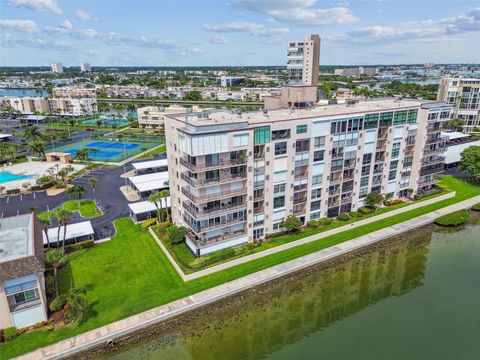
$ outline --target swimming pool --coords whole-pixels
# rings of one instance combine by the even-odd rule
[[[33,175],[18,175],[8,172],[0,172],[0,183],[4,183],[12,181],[20,180],[25,179],[29,179],[33,178]]]
[[[101,117],[97,119],[95,119],[87,120],[82,123],[83,125],[88,126],[114,126],[112,125],[120,126],[124,126],[128,124],[130,122],[126,119],[124,118],[113,118]],[[100,121],[101,121],[100,125],[98,125],[99,120]]]

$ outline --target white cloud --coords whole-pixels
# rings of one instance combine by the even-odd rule
[[[91,14],[86,11],[81,9],[77,9],[75,12],[75,17],[80,20],[82,21],[97,20],[97,18],[93,17]]]
[[[65,29],[69,30],[73,28],[73,26],[70,21],[66,20],[59,24],[59,27]]]
[[[275,20],[279,22],[294,24],[302,26],[318,26],[322,25],[350,23],[358,20],[347,7],[336,7],[324,9],[315,8],[316,0],[284,0],[280,1],[268,0],[261,1],[255,0],[230,0],[235,7],[244,8],[259,13],[271,16]]]
[[[289,32],[289,28],[266,28],[263,24],[244,22],[230,22],[232,23],[214,24],[202,24],[203,29],[210,31],[225,33],[241,32],[245,32],[255,36],[271,36],[283,34]]]
[[[70,21],[66,20],[55,27],[48,27],[44,29],[45,33],[50,34],[60,34],[77,38],[95,38],[101,35],[95,30],[90,28],[86,29],[75,29]]]
[[[63,51],[75,49],[76,47],[74,43],[62,40],[54,39],[56,40],[46,39],[32,35],[28,36],[18,36],[6,33],[8,34],[2,34],[0,43],[2,47],[22,47],[37,48],[45,50],[59,50]]]
[[[58,6],[54,0],[8,0],[8,3],[14,6],[21,7],[33,10],[43,11],[50,12],[57,15],[62,15],[62,10]]]
[[[29,20],[7,19],[0,19],[0,28],[5,28],[16,29],[25,32],[29,33],[33,33],[38,31],[38,26],[35,21]]]
[[[227,38],[226,38],[222,35],[218,35],[220,36],[212,36],[208,38],[208,39],[211,44],[227,44],[229,42]]]

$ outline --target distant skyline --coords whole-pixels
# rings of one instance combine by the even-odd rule
[[[191,66],[284,65],[286,61],[286,49],[288,41],[302,39],[310,33],[317,33],[322,37],[320,64],[338,65],[420,63],[480,63],[480,1],[425,0],[421,1],[398,0],[344,1],[297,0],[156,1],[104,0],[77,1],[33,0],[0,0],[0,66],[48,66],[59,61],[66,66],[79,66],[81,62],[87,62],[94,66]]]

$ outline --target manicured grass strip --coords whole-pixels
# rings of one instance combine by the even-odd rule
[[[70,200],[66,202],[62,205],[65,209],[72,212],[75,211],[79,211],[80,215],[88,218],[97,217],[102,215],[102,213],[94,201],[84,199],[80,201],[80,207],[77,200]],[[47,218],[53,215],[54,210],[37,214],[38,218]]]
[[[435,220],[435,224],[442,226],[451,227],[460,225],[465,224],[468,218],[469,218],[470,213],[469,211],[464,209],[465,210],[460,210],[440,217],[436,219]]]
[[[162,145],[155,149],[148,151],[143,155],[139,157],[135,158],[137,159],[135,160],[152,158],[154,154],[162,154],[166,152],[166,144],[162,144]]]
[[[3,359],[19,355],[75,335],[172,301],[281,263],[331,246],[354,238],[419,216],[480,194],[480,186],[475,186],[450,176],[444,176],[443,181],[450,189],[456,191],[456,197],[403,213],[390,218],[384,219],[327,237],[318,241],[309,243],[255,260],[188,282],[184,283],[169,262],[165,255],[148,233],[142,231],[128,219],[120,219],[116,221],[117,234],[109,241],[88,249],[73,254],[69,265],[60,271],[60,288],[63,293],[72,285],[76,287],[87,287],[87,299],[91,305],[91,311],[83,323],[50,332],[39,331],[25,334],[10,342],[0,345],[0,353]]]

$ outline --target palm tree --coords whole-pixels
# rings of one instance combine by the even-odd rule
[[[35,140],[35,141],[30,142],[27,144],[30,151],[40,156],[38,157],[43,157],[45,154],[45,148],[43,142],[39,140]]]
[[[68,309],[66,316],[70,321],[76,321],[81,322],[85,317],[88,311],[89,306],[85,295],[86,291],[85,288],[75,289],[77,288],[71,288],[69,293],[67,297]]]
[[[82,148],[84,149],[78,149],[75,155],[75,159],[78,160],[82,161],[86,161],[90,160],[89,153],[90,153],[90,149],[86,148]]]
[[[96,191],[97,178],[94,177],[90,177],[88,180],[88,182],[92,189],[94,196],[95,198],[96,196],[96,194],[95,189]]]
[[[24,130],[24,134],[27,139],[31,139],[36,140],[40,138],[41,138],[41,134],[37,126],[33,125],[33,126],[28,127]]]
[[[47,264],[53,267],[54,272],[55,288],[55,292],[57,298],[58,296],[58,268],[64,265],[68,262],[68,256],[64,254],[64,253],[63,249],[57,248],[56,249],[52,249],[48,250],[45,254],[45,260]]]
[[[50,248],[50,243],[48,233],[48,229],[51,225],[51,221],[50,218],[39,218],[40,223],[42,226],[47,242],[47,247]]]
[[[160,210],[163,209],[162,204],[162,196],[160,192],[154,192],[156,193],[152,193],[148,198],[148,201],[154,204],[157,210],[157,220],[160,224],[161,221],[160,216]]]
[[[62,249],[63,251],[65,246],[66,230],[68,222],[68,221],[72,214],[71,212],[63,208],[59,208],[54,211],[53,216],[56,218],[58,226],[57,233],[57,244],[59,244],[60,240],[60,231],[62,225],[63,227],[64,232],[63,237],[62,245]]]
[[[74,185],[74,186],[68,189],[67,192],[69,194],[75,194],[77,195],[78,205],[80,208],[80,200],[82,196],[87,190],[83,185]]]
[[[171,196],[169,190],[166,189],[159,192],[161,198],[164,199],[165,203],[165,207],[167,214],[167,222],[170,222],[170,217],[168,212],[167,197]]]

